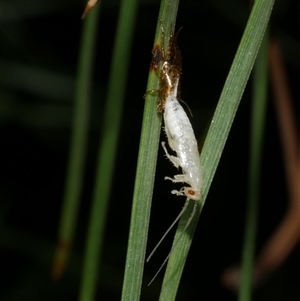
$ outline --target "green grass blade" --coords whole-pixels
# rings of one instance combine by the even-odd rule
[[[199,204],[195,217],[186,233],[182,236],[181,240],[170,257],[164,279],[161,293],[160,300],[174,300],[176,295],[181,276],[191,243],[194,232],[203,206],[217,167],[224,147],[241,98],[246,85],[268,23],[271,11],[275,0],[257,0],[255,2],[241,41],[220,97],[213,119],[206,138],[200,158],[204,176],[204,183],[202,191],[203,196]],[[192,203],[180,221],[174,240],[176,241],[182,230],[189,216]]]
[[[71,142],[68,166],[66,174],[66,182],[60,223],[59,227],[58,242],[55,253],[52,274],[53,278],[59,278],[63,272],[67,263],[71,246],[73,241],[78,213],[78,208],[84,177],[84,168],[86,148],[88,125],[90,105],[90,88],[93,69],[94,51],[94,47],[97,32],[96,28],[100,5],[99,5],[83,25],[80,51],[79,56],[75,96]]]
[[[139,300],[140,296],[145,259],[145,255],[150,215],[150,211],[154,182],[158,145],[161,128],[161,118],[157,111],[157,97],[150,94],[148,94],[146,98],[139,151],[133,200],[131,218],[129,238],[124,279],[123,285],[122,296],[122,301],[134,301]],[[161,45],[161,25],[164,29],[165,35],[164,47],[166,49],[170,34],[174,30],[179,0],[170,2],[162,0],[159,14],[154,45]],[[147,88],[147,90],[157,89],[159,86],[159,80],[155,72],[150,72]]]
[[[250,154],[249,181],[247,212],[244,241],[242,260],[241,279],[241,284],[239,292],[239,301],[247,301],[251,300],[251,291],[253,280],[253,266],[255,250],[255,245],[257,225],[259,190],[261,158],[263,140],[267,93],[267,75],[268,71],[267,60],[267,52],[268,40],[266,35],[264,39],[254,67],[254,89],[252,113],[251,149]]]
[[[137,0],[123,0],[121,4],[119,19],[117,28],[112,59],[112,63],[109,81],[108,93],[104,115],[103,132],[101,144],[99,151],[95,185],[92,203],[85,254],[80,295],[79,300],[84,301],[93,300],[96,289],[96,284],[102,245],[109,195],[112,184],[112,178],[117,147],[117,143],[120,129],[121,115],[123,106],[130,54],[137,8]]]

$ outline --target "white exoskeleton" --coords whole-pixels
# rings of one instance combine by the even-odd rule
[[[197,201],[201,198],[200,189],[202,185],[202,174],[200,164],[198,148],[196,139],[190,122],[185,112],[175,96],[171,95],[166,99],[164,110],[164,116],[165,132],[168,139],[168,143],[171,149],[176,152],[177,157],[170,155],[167,150],[164,142],[162,142],[162,146],[167,156],[176,168],[182,167],[183,174],[175,175],[174,178],[166,177],[164,178],[175,182],[181,182],[189,184],[189,187],[185,186],[178,191],[173,189],[172,193],[178,195],[186,195],[187,198]]]
[[[146,260],[148,262],[160,244],[171,229],[177,222],[187,208],[190,199],[195,200],[194,208],[181,234],[176,242],[175,242],[171,251],[153,278],[148,285],[150,285],[166,263],[172,251],[189,225],[194,216],[196,211],[197,203],[201,198],[202,178],[202,174],[197,143],[191,124],[187,115],[178,100],[179,96],[179,82],[181,71],[181,59],[180,52],[177,46],[176,39],[177,35],[171,35],[166,55],[162,47],[162,55],[157,55],[157,49],[152,52],[156,54],[155,61],[152,65],[159,69],[160,85],[159,93],[160,99],[158,106],[159,111],[163,111],[164,125],[165,132],[167,136],[169,146],[178,156],[170,155],[166,147],[165,142],[162,142],[162,146],[167,156],[176,168],[182,168],[182,174],[175,175],[174,178],[168,177],[164,178],[176,182],[185,183],[189,185],[183,187],[179,190],[172,190],[172,194],[187,196],[186,202],[178,216],[163,236]],[[157,57],[162,57],[162,61],[157,63]],[[162,29],[162,37],[164,37],[164,33]]]

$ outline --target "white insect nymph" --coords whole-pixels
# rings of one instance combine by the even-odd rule
[[[163,149],[165,150],[166,155],[174,165],[177,168],[182,167],[183,174],[174,176],[174,178],[166,177],[165,179],[171,180],[174,182],[181,182],[189,184],[191,187],[183,187],[178,191],[173,189],[172,193],[178,195],[185,195],[190,199],[197,201],[201,198],[200,190],[202,186],[202,175],[199,157],[199,153],[196,139],[189,119],[187,115],[178,100],[177,100],[179,92],[179,82],[181,71],[181,56],[176,41],[177,35],[175,36],[171,35],[167,52],[167,56],[162,64],[160,78],[160,82],[161,86],[160,90],[160,102],[158,106],[160,110],[164,110],[164,120],[165,130],[168,140],[169,147],[176,152],[177,157],[170,155],[167,150],[164,142],[162,142]]]
[[[183,174],[175,175],[174,178],[164,177],[174,182],[183,182],[189,184],[191,187],[183,187],[178,191],[173,189],[172,193],[178,195],[186,195],[187,198],[192,199],[196,201],[200,200],[201,196],[200,189],[202,185],[202,174],[200,164],[198,148],[196,139],[190,122],[185,112],[175,96],[170,95],[165,102],[164,115],[165,131],[168,139],[168,143],[171,149],[176,152],[177,157],[169,154],[167,150],[164,142],[161,143],[167,156],[176,168],[182,167]]]
[[[148,262],[160,244],[185,211],[191,199],[195,201],[193,210],[182,232],[173,246],[170,252],[162,264],[157,272],[148,285],[149,286],[153,281],[166,263],[172,252],[192,220],[196,212],[197,203],[201,198],[202,178],[202,174],[197,143],[189,118],[177,99],[179,94],[179,82],[181,71],[181,56],[176,41],[177,36],[170,35],[168,50],[166,56],[162,47],[162,55],[157,55],[158,51],[153,52],[155,55],[154,62],[151,64],[157,68],[159,64],[156,57],[162,57],[163,61],[160,65],[160,89],[159,91],[160,101],[158,105],[158,110],[163,111],[164,125],[165,132],[167,136],[169,146],[178,156],[170,155],[166,147],[165,142],[162,142],[162,146],[167,156],[177,169],[181,166],[182,174],[174,175],[174,178],[168,177],[164,178],[176,182],[185,183],[189,185],[183,187],[179,190],[172,190],[172,193],[180,196],[182,195],[187,197],[186,202],[178,216],[162,237],[148,257],[146,261]],[[164,38],[164,33],[162,29],[162,35]]]

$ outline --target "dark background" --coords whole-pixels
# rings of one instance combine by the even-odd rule
[[[121,1],[103,1],[99,20],[93,91],[93,98],[84,186],[72,257],[68,269],[60,282],[53,282],[50,277],[51,265],[60,215],[69,147],[75,76],[82,23],[80,17],[85,5],[84,0],[1,1],[1,98],[0,119],[1,155],[0,178],[1,220],[2,300],[77,300],[81,269],[95,170],[96,155],[101,136],[102,116],[115,31]],[[219,279],[223,270],[240,261],[247,194],[247,181],[249,146],[251,85],[250,78],[213,182],[198,226],[179,290],[177,300],[236,300],[236,296],[221,286]],[[159,1],[140,1],[136,22],[119,144],[99,279],[97,300],[120,300],[125,260],[133,189],[146,86],[159,5]],[[188,1],[180,3],[176,28],[183,27],[178,40],[183,58],[183,71],[181,83],[182,99],[187,102],[193,113],[192,123],[197,137],[203,141],[213,113],[246,23],[249,11],[247,1]],[[269,94],[262,164],[261,197],[257,243],[257,251],[261,248],[281,220],[288,204],[287,190],[277,123],[271,94]],[[271,33],[280,39],[297,117],[299,122],[299,6],[297,1],[277,1],[272,18]],[[179,212],[185,199],[170,195],[174,184],[163,180],[164,176],[171,176],[175,172],[160,148],[159,152],[148,245],[148,253]],[[283,265],[260,284],[254,295],[254,300],[300,300],[299,243]],[[145,267],[145,277],[152,277],[169,251],[172,238],[172,234],[162,245],[157,253]],[[148,289],[144,283],[141,300],[157,300],[163,272]]]

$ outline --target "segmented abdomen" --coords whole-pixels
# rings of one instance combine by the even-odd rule
[[[180,162],[180,165],[183,171],[186,176],[186,182],[191,185],[192,188],[199,189],[202,184],[202,179],[198,148],[196,139],[190,121],[182,107],[179,103],[175,96],[169,96],[165,103],[164,119],[165,123],[165,129],[168,139],[168,143],[171,148],[175,151]]]

